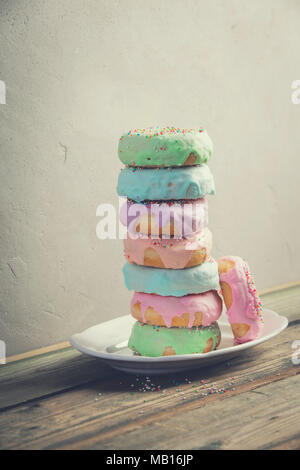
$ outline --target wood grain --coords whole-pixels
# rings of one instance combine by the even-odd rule
[[[145,423],[138,429],[115,437],[107,435],[105,439],[99,443],[95,437],[90,441],[85,442],[88,448],[93,449],[101,448],[106,449],[200,449],[262,449],[275,447],[283,440],[287,442],[294,440],[294,444],[298,445],[300,436],[299,422],[300,408],[300,383],[299,376],[293,376],[281,381],[275,381],[265,386],[241,390],[239,394],[227,399],[214,400],[209,406],[195,408],[189,411],[185,410],[184,416],[177,413],[165,420],[157,420]]]
[[[169,379],[153,378],[153,383],[158,383],[167,392],[135,392],[132,396],[130,387],[135,378],[120,374],[113,374],[104,380],[95,380],[61,393],[50,396],[38,401],[34,400],[24,405],[11,408],[2,412],[0,436],[1,446],[7,448],[57,448],[63,446],[67,448],[88,448],[93,445],[100,444],[128,433],[145,425],[145,418],[155,422],[167,419],[174,413],[184,414],[189,410],[210,404],[214,401],[223,400],[276,381],[280,381],[299,372],[300,368],[291,364],[291,338],[300,337],[300,325],[295,325],[281,334],[281,343],[278,336],[268,343],[269,347],[259,346],[255,354],[246,353],[231,363],[220,364],[216,367],[183,375],[177,375]],[[201,393],[206,393],[212,386],[215,381],[218,388],[227,390],[224,394],[216,394],[201,397]],[[199,386],[200,380],[205,380],[205,385]],[[6,432],[8,425],[10,429],[9,437]],[[193,386],[197,384],[198,393]]]
[[[71,347],[63,350],[8,364],[4,366],[0,366],[0,410],[8,407],[17,405],[34,399],[43,397],[69,390],[83,383],[88,383],[98,378],[103,378],[114,373],[112,369],[100,361],[90,357],[82,355]]]
[[[11,356],[6,357],[6,363],[16,362],[17,361],[46,354],[55,351],[62,351],[62,350],[70,347],[71,345],[69,341],[64,342],[56,344],[37,349],[32,350],[27,352]]]

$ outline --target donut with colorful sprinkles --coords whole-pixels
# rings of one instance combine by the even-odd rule
[[[191,129],[177,128],[172,126],[162,127],[153,127],[130,130],[121,136],[118,147],[118,153],[120,161],[127,166],[138,167],[171,167],[197,165],[208,162],[212,154],[213,148],[212,142],[206,131],[202,128]]]
[[[209,229],[205,229],[197,232],[190,238],[171,238],[167,239],[146,237],[148,238],[132,238],[129,231],[127,237],[124,241],[124,256],[130,263],[134,263],[139,265],[159,268],[174,269],[182,269],[192,267],[201,264],[209,259],[212,248],[212,235]]]
[[[174,327],[185,328],[189,328],[201,326],[205,327],[218,320],[221,315],[223,304],[221,298],[216,290],[212,290],[198,294],[193,294],[180,297],[164,296],[135,292],[131,302],[131,314],[134,318],[142,323],[146,323],[151,325],[164,326],[169,328]]]
[[[190,328],[169,328],[149,325],[141,323],[137,321],[132,328],[131,335],[128,342],[128,347],[137,355],[153,357],[189,354],[204,354],[216,349],[220,342],[221,338],[221,332],[217,322],[212,323],[206,327]]]
[[[262,312],[262,305],[257,293],[254,282],[247,263],[241,258],[237,256],[226,256],[218,259],[218,267],[220,280],[220,284],[224,300],[227,310],[227,316],[233,332],[235,345],[251,341],[257,338],[261,330],[263,321]]]

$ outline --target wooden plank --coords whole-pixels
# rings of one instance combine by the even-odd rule
[[[290,322],[300,319],[300,287],[295,286],[285,290],[281,291],[277,291],[261,296],[264,307],[273,310],[279,314],[287,317]]]
[[[3,412],[0,421],[0,440],[2,448],[87,448],[95,446],[104,446],[113,439],[117,439],[146,425],[170,418],[175,413],[184,416],[187,412],[212,403],[253,390],[264,385],[290,377],[300,372],[300,368],[291,364],[291,341],[295,338],[300,338],[300,324],[297,323],[272,340],[242,355],[234,361],[198,371],[194,371],[188,374],[178,374],[170,377],[152,378],[153,383],[158,383],[165,392],[139,392],[137,383],[131,388],[136,379],[127,375],[115,374],[94,382],[42,400],[35,400],[27,404],[12,408]],[[206,394],[215,384],[217,390],[227,389],[225,393]]]
[[[139,428],[132,432],[128,432],[114,438],[110,437],[99,444],[96,436],[84,442],[84,448],[87,444],[89,449],[156,449],[160,450],[169,449],[259,449],[287,447],[294,449],[299,448],[300,432],[299,418],[300,414],[300,376],[298,375],[236,395],[226,400],[217,400],[209,406],[198,408],[168,417],[147,423],[140,423]]]
[[[99,419],[95,414],[91,416],[87,408],[81,404],[82,414],[81,422],[73,422],[71,429],[66,426],[63,413],[57,412],[52,416],[44,410],[40,417],[25,428],[21,424],[18,429],[19,437],[16,444],[11,438],[10,444],[2,438],[0,442],[1,448],[42,449],[174,449],[215,448],[217,442],[219,448],[265,448],[279,445],[282,440],[287,441],[295,440],[295,436],[299,436],[299,396],[299,386],[300,382],[297,368],[292,368],[281,377],[275,376],[248,383],[220,397],[214,395],[187,402],[182,401],[168,410],[164,408],[158,413],[154,411],[147,416],[134,413],[131,420],[125,420],[117,426],[103,426],[102,420],[108,417],[104,416]],[[28,439],[28,434],[36,433],[37,439]],[[275,427],[267,428],[272,420],[276,420]],[[56,432],[51,425],[53,418],[56,424]],[[280,434],[274,435],[274,430],[280,430]],[[292,407],[289,399],[294,398]],[[29,414],[36,411],[33,407]],[[255,421],[251,429],[251,420]],[[110,412],[109,419],[114,418]],[[53,412],[56,407],[53,402]],[[88,406],[88,401],[83,403]]]
[[[21,360],[46,354],[50,352],[59,351],[64,350],[62,349],[70,348],[71,345],[69,341],[64,342],[56,344],[37,349],[36,349],[23,353],[17,355],[9,356],[6,359],[6,363],[15,362]]]
[[[276,292],[282,291],[283,290],[287,290],[291,288],[298,287],[300,287],[300,280],[299,280],[292,282],[275,286],[273,287],[261,290],[259,290],[259,295],[261,296]]]
[[[70,347],[62,351],[58,351],[12,363],[0,367],[0,410],[4,408],[8,407],[41,397],[46,396],[73,388],[83,383],[87,383],[100,378],[103,379],[108,375],[114,374],[112,369],[101,361],[82,354]]]
[[[295,437],[293,436],[284,441],[274,445],[274,444],[268,447],[266,447],[266,449],[271,450],[299,450],[300,448],[300,433],[299,435]]]

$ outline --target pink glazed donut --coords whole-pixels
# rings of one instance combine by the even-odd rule
[[[138,203],[129,199],[121,206],[120,213],[120,220],[123,225],[127,227],[128,231],[136,237],[159,237],[168,238],[172,237],[181,238],[187,238],[193,235],[194,233],[204,229],[208,224],[208,215],[207,202],[205,197],[200,199],[190,200],[177,200],[165,202],[157,201],[145,201]]]
[[[163,296],[138,292],[134,293],[131,303],[131,313],[133,317],[142,323],[169,328],[174,327],[185,328],[200,327],[198,326],[206,327],[217,321],[222,313],[222,301],[216,290],[212,290],[198,294],[192,294],[180,297],[167,296]]]
[[[209,229],[205,228],[204,230],[197,232],[190,238],[178,239],[174,238],[166,239],[136,238],[131,238],[130,233],[127,234],[127,239],[124,239],[124,253],[125,257],[128,261],[139,265],[171,269],[183,269],[201,264],[209,258],[212,246],[212,235]]]
[[[218,259],[218,265],[221,289],[227,310],[228,319],[234,335],[234,340],[235,344],[241,344],[256,339],[261,331],[263,319],[262,316],[262,305],[257,293],[248,264],[242,258],[235,256],[226,256]]]

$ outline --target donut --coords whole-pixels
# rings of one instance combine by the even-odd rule
[[[132,130],[122,135],[119,141],[118,152],[120,161],[126,165],[137,167],[169,167],[187,165],[195,165],[207,162],[211,156],[213,148],[211,139],[203,128],[191,129],[183,129],[172,127],[161,127],[157,126],[143,129],[138,129]]]
[[[197,354],[201,354],[209,352],[215,349],[219,345],[221,338],[221,333],[217,322],[213,323],[209,326],[205,327],[191,328],[173,328],[159,327],[143,324],[137,321],[133,326],[128,343],[128,347],[137,355],[154,357],[174,355]]]
[[[237,256],[226,256],[218,259],[218,265],[221,289],[227,310],[228,319],[233,332],[235,344],[241,344],[256,339],[261,331],[263,318],[262,315],[262,305],[257,293],[252,276],[250,272],[248,264],[241,258]]]
[[[216,291],[209,291],[201,294],[193,294],[180,297],[168,296],[161,296],[153,294],[139,293],[135,291],[131,303],[131,313],[134,318],[142,323],[159,326],[170,327],[190,328],[194,326],[203,326],[205,327],[218,320],[222,312],[223,303],[220,297]]]
[[[165,202],[153,201],[146,201],[139,203],[128,199],[121,207],[120,212],[120,220],[123,225],[127,227],[128,231],[136,236],[169,237],[186,238],[192,236],[194,233],[204,229],[208,224],[208,216],[207,201],[205,197],[200,199],[172,201]]]
[[[137,202],[147,200],[169,200],[192,199],[199,199],[208,194],[215,194],[215,188],[213,175],[206,164],[198,166],[171,168],[158,168],[154,169],[146,168],[124,168],[119,174],[117,190],[119,196],[124,196]]]
[[[130,290],[152,294],[153,293],[164,296],[174,296],[179,297],[190,294],[195,294],[205,292],[211,290],[219,290],[219,285],[218,266],[216,261],[211,258],[203,264],[194,267],[183,269],[160,269],[133,264],[126,262],[123,268],[123,273],[126,287]]]
[[[165,239],[158,238],[154,239],[148,238],[131,238],[130,233],[127,234],[127,239],[124,239],[124,253],[125,257],[129,262],[141,265],[159,268],[174,269],[181,269],[196,266],[206,261],[210,256],[212,245],[212,235],[209,229],[205,228],[204,230],[195,233],[191,238],[185,239],[179,239],[175,238]]]

